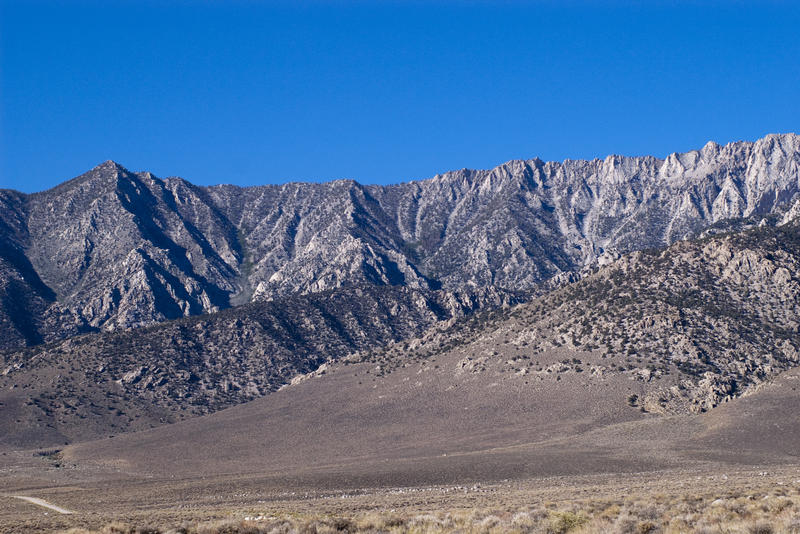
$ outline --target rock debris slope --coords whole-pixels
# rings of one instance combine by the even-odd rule
[[[488,171],[454,171],[426,180],[390,186],[364,186],[352,181],[243,188],[231,186],[199,187],[177,178],[159,179],[148,173],[133,173],[110,161],[53,189],[30,195],[0,190],[0,349],[56,340],[80,333],[147,325],[174,318],[212,312],[246,302],[362,284],[402,286],[422,290],[473,287],[525,291],[563,272],[581,269],[609,250],[624,252],[670,244],[728,219],[782,213],[797,207],[800,190],[800,138],[792,133],[721,146],[711,143],[699,150],[666,158],[609,156],[603,160],[551,162],[538,160],[512,161]]]

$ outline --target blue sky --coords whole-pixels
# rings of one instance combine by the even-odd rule
[[[489,168],[510,159],[540,157],[545,160],[602,157],[610,153],[659,156],[700,147],[707,141],[753,140],[770,132],[800,131],[800,2],[421,2],[72,1],[0,0],[0,186],[29,192],[49,188],[110,158],[133,170],[149,170],[162,177],[180,175],[197,184],[234,183],[243,185],[352,178],[364,183],[391,183],[424,178],[456,168]]]

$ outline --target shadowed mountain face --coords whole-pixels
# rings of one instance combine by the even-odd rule
[[[468,287],[528,290],[558,274],[590,264],[607,249],[626,251],[666,245],[726,219],[768,214],[792,208],[800,191],[800,136],[771,135],[754,143],[707,144],[702,150],[670,155],[667,159],[610,156],[604,160],[551,162],[513,161],[488,171],[455,171],[423,181],[390,186],[363,186],[352,181],[243,188],[231,186],[198,187],[178,178],[161,180],[148,173],[132,173],[110,161],[53,189],[30,195],[0,190],[0,348],[21,347],[92,331],[142,326],[169,319],[206,313],[246,302],[362,284],[453,290]]]

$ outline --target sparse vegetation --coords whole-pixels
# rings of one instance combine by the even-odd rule
[[[683,494],[653,493],[639,496],[620,494],[556,503],[545,501],[537,504],[518,507],[505,505],[462,509],[418,511],[405,510],[377,511],[362,511],[332,514],[270,512],[266,510],[234,514],[240,517],[205,521],[184,521],[177,525],[146,526],[118,521],[98,528],[71,528],[66,534],[216,534],[335,533],[406,534],[484,533],[551,534],[707,534],[800,534],[800,491],[796,488],[776,488],[772,491],[750,491],[746,488],[730,488],[720,493],[695,493],[691,490]],[[503,500],[511,498],[504,493]]]

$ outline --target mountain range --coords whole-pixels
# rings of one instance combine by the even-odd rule
[[[332,388],[329,369],[359,368],[361,375],[403,389],[411,407],[418,398],[392,380],[411,381],[410,368],[432,378],[430,396],[475,376],[481,388],[508,383],[498,400],[531,386],[533,403],[563,389],[595,391],[624,421],[636,414],[682,415],[708,411],[737,397],[750,395],[798,362],[800,235],[800,136],[786,134],[721,146],[710,143],[700,150],[659,158],[611,156],[591,161],[512,161],[488,171],[455,171],[422,181],[386,186],[365,186],[352,181],[253,187],[199,187],[177,177],[162,180],[146,172],[134,173],[111,161],[50,190],[29,195],[0,190],[0,442],[13,447],[58,445],[159,426],[224,410],[282,390]],[[363,380],[354,378],[346,386],[361,391]]]
[[[76,334],[140,327],[171,319],[213,312],[245,303],[364,284],[453,291],[472,288],[519,292],[533,291],[543,282],[589,265],[606,253],[621,253],[671,244],[727,220],[790,211],[800,197],[800,138],[792,133],[721,146],[710,142],[700,150],[659,158],[610,156],[602,160],[549,162],[539,160],[513,161],[487,171],[459,170],[426,180],[387,186],[365,186],[346,179],[322,184],[298,183],[261,187],[196,186],[180,178],[159,179],[147,172],[133,173],[111,160],[50,190],[29,195],[0,189],[0,348],[9,349],[67,338]]]

